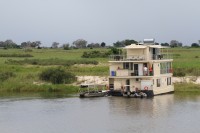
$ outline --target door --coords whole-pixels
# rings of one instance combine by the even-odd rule
[[[138,74],[139,76],[143,76],[143,64],[139,64]]]
[[[156,50],[157,49],[153,48],[153,57],[152,55],[154,61],[156,58]]]
[[[137,76],[138,76],[138,64],[134,64],[134,75]]]

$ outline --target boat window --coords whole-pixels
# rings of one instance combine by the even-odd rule
[[[123,68],[125,69],[129,69],[129,63],[123,63]]]
[[[161,86],[160,82],[161,84],[161,80],[159,79],[157,79],[157,87],[160,87]]]
[[[167,80],[167,85],[171,85],[171,77],[168,77]]]

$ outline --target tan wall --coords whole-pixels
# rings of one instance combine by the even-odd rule
[[[141,87],[141,82],[140,81],[136,81],[136,79],[131,79],[130,81],[131,87],[131,91],[135,91],[136,86],[139,90]]]
[[[121,90],[121,86],[124,86],[126,83],[126,79],[114,79],[114,86],[115,90]]]
[[[159,78],[154,78],[154,81],[153,88],[159,89],[164,88],[168,86],[167,83],[167,78],[169,77],[163,77]],[[157,87],[157,79],[161,79],[161,83],[160,87]]]
[[[143,49],[127,49],[127,57],[130,57],[134,55],[145,55],[146,54],[145,51],[147,50]]]
[[[125,86],[126,84],[126,80],[128,79],[114,79],[114,86],[115,90],[121,90],[121,86]],[[141,82],[140,81],[136,81],[136,79],[130,79],[130,89],[131,91],[135,91],[136,86],[139,90],[141,87]]]
[[[123,69],[119,70],[116,71],[116,76],[129,76],[129,70],[125,69],[121,70]]]
[[[121,63],[111,63],[110,66],[110,71],[115,71],[119,68],[117,67],[123,68],[123,64]]]
[[[159,75],[160,75],[160,63],[154,63],[153,66],[154,76]]]

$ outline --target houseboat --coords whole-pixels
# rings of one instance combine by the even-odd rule
[[[169,54],[169,47],[162,46],[156,44],[154,39],[144,39],[143,43],[132,44],[123,48],[122,54],[116,55],[111,55],[109,59],[109,73],[110,71],[109,80],[109,84],[110,94],[114,96],[136,96],[136,94],[145,94],[149,97],[162,94],[174,92],[174,87],[172,83],[172,77],[173,73],[172,64],[173,60],[171,54]]]

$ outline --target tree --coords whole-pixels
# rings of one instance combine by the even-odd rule
[[[161,46],[169,46],[169,44],[167,43],[161,43]]]
[[[9,48],[16,48],[17,46],[17,44],[10,39],[7,40],[3,42],[4,47]]]
[[[77,48],[86,48],[87,42],[87,41],[83,39],[79,39],[75,41],[74,40],[73,45]]]
[[[100,46],[100,44],[98,43],[90,43],[92,44],[88,44],[87,47],[94,48],[99,48]]]
[[[52,44],[52,48],[58,48],[59,44],[58,42],[53,42]]]
[[[69,43],[65,43],[64,45],[63,43],[63,49],[65,50],[69,50],[70,48],[70,44]]]
[[[113,46],[116,47],[123,47],[133,44],[137,44],[138,42],[134,40],[133,40],[125,39],[127,40],[118,41],[115,43],[113,43]]]
[[[104,43],[103,41],[101,44],[101,47],[105,47],[106,45],[105,41]]]
[[[25,48],[26,46],[27,48],[27,42],[22,42],[21,45],[21,47]]]
[[[35,41],[35,47],[40,47],[41,43],[41,41]]]
[[[124,42],[120,41],[122,42],[118,41],[115,43],[113,43],[113,46],[116,47],[124,47],[125,46]]]
[[[182,43],[176,40],[171,40],[170,45],[170,47],[182,47]]]
[[[33,48],[40,47],[41,43],[41,41],[36,41],[32,42],[30,41],[26,41],[28,42],[23,42],[21,43],[21,47],[25,48],[26,47],[32,47]]]
[[[138,42],[134,40],[131,40],[127,39],[125,40],[124,41],[124,45],[127,46],[133,44],[137,44]]]
[[[197,47],[195,48],[199,47],[199,44],[195,43],[193,43],[192,42],[191,47]]]
[[[111,54],[117,55],[122,54],[122,49],[117,49],[119,48],[112,47],[110,51],[110,55]]]

